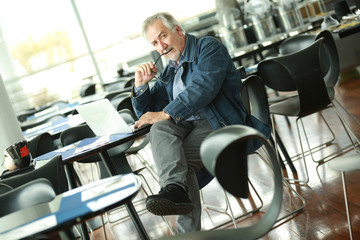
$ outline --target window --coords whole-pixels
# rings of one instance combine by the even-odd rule
[[[203,0],[184,0],[180,2],[171,0],[137,0],[132,1],[114,0],[13,0],[0,2],[0,71],[16,112],[32,107],[37,107],[58,99],[68,99],[76,97],[79,87],[88,81],[112,81],[117,75],[116,71],[119,66],[127,61],[148,53],[154,49],[141,37],[141,24],[145,18],[159,11],[167,11],[174,15],[180,22],[215,9],[215,1]],[[76,16],[72,3],[74,3],[81,19],[81,22],[96,63],[100,73],[99,77],[81,28]]]

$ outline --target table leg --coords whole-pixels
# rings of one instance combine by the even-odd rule
[[[132,203],[133,202],[127,202],[129,203],[125,203],[125,206],[139,234],[142,240],[148,240],[149,238],[149,237],[138,215],[135,208],[134,207]]]
[[[133,223],[139,234],[142,240],[148,240],[149,238],[145,229],[131,201],[130,201],[126,203],[125,202],[125,206],[131,219],[132,219]],[[115,168],[111,161],[109,154],[105,151],[100,153],[101,157],[104,162],[106,167],[107,167],[108,171],[112,176],[117,175],[116,169]]]
[[[88,235],[88,230],[85,223],[81,223],[80,225],[81,229],[80,233],[81,235],[81,239],[88,240],[90,240],[89,233]]]

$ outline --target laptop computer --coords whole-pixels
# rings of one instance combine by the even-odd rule
[[[111,103],[107,98],[100,100],[77,106],[76,109],[81,116],[88,125],[97,136],[102,136],[114,134],[121,134],[132,133],[137,131],[143,128],[138,128],[134,129],[134,125],[128,125]]]

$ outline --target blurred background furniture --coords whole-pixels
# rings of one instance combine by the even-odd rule
[[[94,95],[96,92],[96,84],[92,83],[88,84],[86,84],[81,87],[80,92],[80,96],[82,97],[91,96],[89,95]]]

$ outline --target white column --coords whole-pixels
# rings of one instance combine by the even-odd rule
[[[0,73],[0,162],[2,163],[4,159],[4,152],[6,148],[13,144],[24,140],[24,136],[23,136],[19,121],[18,121],[15,113],[6,90],[3,80]]]

